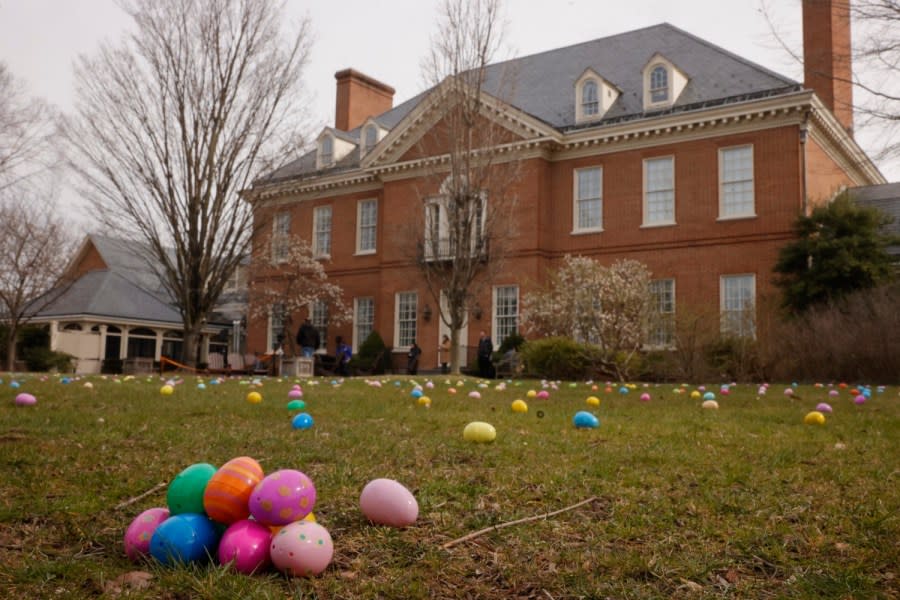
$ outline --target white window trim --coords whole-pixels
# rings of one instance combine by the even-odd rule
[[[674,217],[676,213],[676,163],[674,154],[670,155],[665,155],[649,157],[643,160],[643,187],[642,210],[642,223],[641,228],[649,228],[671,226],[676,225],[676,221]],[[662,221],[648,222],[649,208],[648,193],[649,195],[648,182],[648,163],[652,161],[656,161],[668,158],[671,162],[672,178],[672,209],[673,219],[669,221]]]
[[[720,333],[724,333],[724,328],[725,320],[724,316],[726,311],[725,306],[726,299],[725,296],[725,280],[730,278],[751,277],[751,292],[753,315],[753,329],[751,338],[756,339],[756,318],[757,296],[756,273],[731,273],[721,275],[720,276],[719,294],[720,302],[720,308],[719,313],[720,319]]]
[[[498,349],[502,341],[497,334],[499,332],[498,323],[498,316],[497,312],[498,308],[498,290],[501,288],[507,288],[514,287],[516,291],[516,313],[517,331],[519,327],[521,311],[521,295],[520,288],[518,284],[511,283],[511,284],[493,286],[492,291],[492,310],[491,331],[495,333],[491,340],[495,345],[494,350]]]
[[[313,256],[317,259],[330,259],[334,241],[333,238],[333,230],[334,232],[333,221],[334,216],[332,205],[328,204],[314,207],[313,212],[313,229],[312,234]],[[321,252],[318,246],[318,235],[319,213],[328,207],[331,215],[331,223],[329,231],[329,250],[327,253]]]
[[[651,280],[651,284],[655,281],[672,281],[672,304],[673,310],[669,313],[661,313],[671,315],[673,320],[673,326],[675,322],[677,311],[677,282],[675,277],[661,277],[658,279]],[[650,350],[669,350],[677,348],[674,337],[670,344],[644,344],[644,348]]]
[[[603,217],[604,199],[603,188],[604,178],[603,167],[600,165],[573,169],[573,197],[572,204],[573,212],[572,235],[586,234],[603,232]],[[600,191],[600,225],[596,227],[579,227],[579,180],[578,173],[585,170],[599,170],[600,178],[600,183],[599,187]]]
[[[395,293],[394,298],[394,318],[393,353],[400,353],[407,352],[411,346],[410,345],[402,346],[400,344],[400,323],[399,318],[400,306],[399,299],[401,294],[416,294],[416,333],[418,336],[418,292],[415,290],[402,290]]]
[[[270,242],[270,248],[271,262],[274,264],[281,264],[288,261],[289,245],[284,248],[285,252],[283,258],[275,249],[280,248],[281,244],[287,245],[289,242],[291,223],[291,213],[288,211],[280,211],[274,214],[272,222],[272,230]],[[279,222],[281,218],[285,218],[287,222],[287,233],[279,232]]]
[[[267,337],[266,352],[272,350],[276,341],[272,335],[273,317],[274,310],[276,305],[272,304],[269,309],[269,313],[267,319]],[[281,305],[282,315],[282,329],[284,326],[285,310],[284,305]]]
[[[378,225],[378,202],[377,198],[368,198],[357,201],[357,208],[356,241],[356,249],[355,254],[356,256],[376,254],[378,245],[377,241]],[[375,248],[364,250],[360,248],[362,237],[362,206],[369,201],[375,204]]]
[[[718,158],[718,214],[717,221],[725,221],[756,218],[756,187],[755,156],[753,143],[724,147],[720,147],[717,152]],[[750,212],[727,215],[723,215],[724,201],[724,166],[723,153],[732,150],[740,149],[741,148],[750,148],[750,160],[752,180],[752,209]]]
[[[655,62],[648,68],[646,85],[647,89],[647,107],[666,106],[672,104],[672,100],[673,86],[672,87],[673,74],[671,65],[661,62]],[[660,68],[664,69],[666,76],[666,99],[654,101],[652,98],[653,96],[652,78],[653,72]]]
[[[373,319],[372,328],[374,332],[374,296],[365,296],[363,297],[354,298],[353,303],[352,343],[352,347],[355,354],[357,352],[360,344],[366,340],[358,340],[358,328],[359,306],[360,300],[370,300],[372,303],[373,311]]]
[[[333,166],[335,163],[335,137],[329,134],[324,134],[319,141],[319,146],[317,150],[317,158],[318,168],[325,168]],[[331,148],[330,159],[326,160],[324,154],[323,150],[326,140],[329,140],[331,144]]]

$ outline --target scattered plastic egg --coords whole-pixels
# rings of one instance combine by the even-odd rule
[[[253,404],[258,404],[262,402],[262,395],[256,391],[252,391],[247,394],[246,399],[249,402]]]
[[[596,416],[586,411],[578,411],[573,418],[573,423],[576,428],[595,428],[599,427],[599,421]]]
[[[493,442],[496,438],[496,430],[490,423],[476,421],[466,425],[463,432],[464,440],[485,443]]]
[[[171,395],[174,393],[174,387],[169,384],[165,384],[167,385],[163,385],[160,389],[161,394],[166,396]]]
[[[804,423],[808,425],[825,425],[825,417],[823,413],[818,411],[813,411],[804,416]]]
[[[707,409],[718,409],[719,407],[717,401],[713,400],[706,400],[701,404],[702,408]]]
[[[818,403],[815,410],[824,414],[831,414],[833,411],[832,407],[826,403]]]
[[[223,534],[218,547],[217,555],[220,564],[225,565],[229,564],[238,572],[249,575],[263,571],[270,562],[270,546],[272,539],[272,533],[269,528],[262,524],[254,521],[244,519],[231,524]]]
[[[27,393],[19,393],[15,398],[15,404],[19,406],[32,406],[36,404],[37,400],[35,396],[31,394]]]
[[[153,534],[160,524],[170,517],[169,509],[157,507],[146,510],[137,516],[128,527],[124,536],[124,547],[126,555],[131,561],[137,561],[150,554],[150,545]]]
[[[527,413],[528,409],[527,405],[522,399],[517,399],[512,402],[511,407],[511,411],[518,413]]]
[[[595,396],[591,396],[586,399],[586,404],[593,407],[598,407],[600,404],[600,399]]]
[[[262,479],[252,492],[248,503],[250,511],[256,521],[269,525],[284,525],[302,519],[313,510],[316,499],[316,490],[310,478],[302,472],[291,469],[284,469],[275,472]]]
[[[392,479],[381,478],[369,482],[364,488],[360,496],[360,508],[363,513],[372,523],[397,527],[405,527],[414,524],[418,515],[418,504],[412,493],[403,485]]]

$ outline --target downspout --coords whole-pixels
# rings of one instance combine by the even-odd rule
[[[803,120],[799,126],[800,157],[801,169],[801,198],[802,212],[803,216],[809,216],[809,206],[807,176],[807,161],[806,152],[807,148],[806,144],[808,137],[808,129],[809,111],[804,114]]]

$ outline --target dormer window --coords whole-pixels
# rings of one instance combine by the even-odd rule
[[[591,116],[596,115],[599,111],[599,107],[597,83],[592,79],[584,82],[582,89],[582,100],[581,98],[582,114],[585,116]]]
[[[651,70],[650,79],[650,99],[651,103],[658,103],[667,102],[669,97],[668,72],[664,65],[657,65]]]
[[[325,167],[330,166],[333,162],[333,138],[329,136],[322,137],[320,148],[319,157],[320,166]]]
[[[655,54],[643,69],[643,103],[645,111],[657,110],[670,107],[676,102],[688,83],[688,76],[670,61],[660,54]]]
[[[591,69],[587,69],[575,83],[575,103],[576,123],[601,119],[616,101],[620,93],[616,87],[601,77]]]
[[[363,154],[368,154],[375,146],[378,140],[378,128],[374,125],[369,125],[364,128],[364,133]]]

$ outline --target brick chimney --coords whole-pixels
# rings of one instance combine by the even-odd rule
[[[336,111],[335,128],[344,131],[348,131],[361,125],[368,117],[380,114],[392,108],[395,89],[353,69],[346,69],[335,73],[336,85]]]
[[[832,112],[848,133],[853,134],[853,119],[851,35],[851,22],[848,0],[802,0],[803,26],[804,80],[805,87],[813,90]]]

